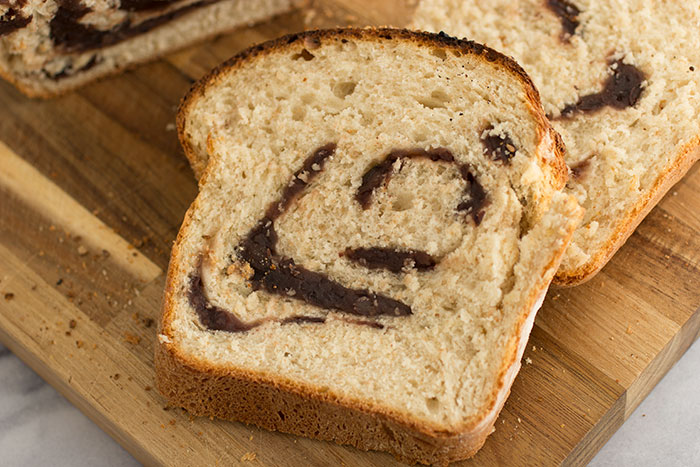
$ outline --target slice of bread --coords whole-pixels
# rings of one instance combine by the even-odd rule
[[[154,58],[217,34],[279,14],[292,8],[292,0],[10,0],[0,3],[0,75],[17,86],[26,95],[34,97],[50,97],[66,92],[97,78],[118,72],[128,67]]]
[[[536,313],[582,211],[573,198],[560,192],[567,178],[559,140],[547,121],[530,80],[513,61],[478,44],[436,35],[389,29],[343,29],[296,34],[252,48],[226,62],[193,87],[179,113],[180,137],[190,158],[210,160],[200,180],[200,193],[188,212],[172,252],[156,354],[157,387],[171,403],[196,414],[239,420],[270,429],[390,452],[409,462],[444,463],[470,456],[483,444],[508,394]]]
[[[467,2],[456,0],[423,0],[416,12],[414,24],[419,30],[440,31],[482,42],[515,58],[532,78],[540,92],[545,110],[565,142],[571,175],[567,188],[586,210],[586,217],[574,237],[555,279],[559,284],[572,285],[586,281],[602,268],[669,188],[680,179],[700,156],[700,1],[631,0],[622,2],[610,0],[475,0]]]

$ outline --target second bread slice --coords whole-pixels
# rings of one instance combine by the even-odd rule
[[[585,218],[576,233],[554,280],[562,285],[575,285],[590,279],[602,268],[669,188],[684,175],[700,155],[700,1],[634,0],[470,0],[422,0],[414,18],[414,27],[434,31],[441,31],[482,42],[514,57],[531,76],[541,94],[543,105],[555,128],[562,136],[567,148],[566,161],[572,171],[567,189],[586,210]]]

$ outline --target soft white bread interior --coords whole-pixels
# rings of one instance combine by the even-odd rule
[[[566,188],[586,210],[585,218],[574,237],[555,279],[558,283],[571,285],[583,282],[600,270],[664,193],[683,176],[700,155],[700,1],[631,0],[475,0],[467,2],[456,0],[422,0],[416,12],[413,25],[421,30],[440,31],[478,41],[514,57],[532,78],[541,94],[543,106],[567,146],[566,160],[572,175]]]
[[[179,130],[184,149],[202,172],[199,195],[188,212],[172,253],[156,355],[158,388],[173,403],[196,413],[243,421],[278,430],[355,445],[363,449],[382,449],[410,462],[442,463],[471,456],[484,442],[507,395],[537,310],[582,211],[573,198],[560,192],[567,178],[559,140],[547,121],[530,80],[512,60],[477,44],[437,35],[387,29],[346,29],[303,33],[258,46],[231,59],[194,86],[179,110]]]

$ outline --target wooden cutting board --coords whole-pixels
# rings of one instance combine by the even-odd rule
[[[52,101],[29,101],[3,81],[0,86],[0,340],[145,464],[209,465],[247,463],[254,465],[395,465],[393,457],[257,429],[240,424],[192,418],[179,409],[170,409],[153,388],[153,352],[155,328],[170,248],[189,203],[195,198],[197,187],[177,141],[173,123],[177,102],[196,78],[247,45],[307,27],[352,24],[404,24],[411,8],[402,2],[338,1],[317,2],[311,10],[294,12],[259,26],[242,30]],[[607,267],[591,282],[575,289],[552,290],[538,316],[521,370],[492,436],[472,462],[476,464],[534,465],[581,464],[590,459],[697,337],[700,329],[700,171],[697,164],[651,213]]]

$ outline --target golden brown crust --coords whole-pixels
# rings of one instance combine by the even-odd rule
[[[584,210],[578,204],[573,197],[569,197],[571,217],[562,242],[562,247],[551,259],[544,269],[549,273],[540,278],[539,282],[532,290],[523,309],[528,310],[534,315],[539,307],[537,302],[543,299],[556,269],[560,263],[570,241],[584,214]],[[528,319],[535,318],[526,312],[521,314],[509,341],[507,355],[499,370],[498,380],[499,384],[497,390],[501,389],[507,382],[508,373],[517,365],[516,374],[519,367],[519,362],[522,357],[523,345],[522,339],[529,337],[530,329],[526,329]],[[493,409],[499,402],[496,397],[497,393],[495,392],[490,395],[489,410]],[[501,407],[497,408],[499,414],[504,401],[500,401]]]
[[[512,59],[482,44],[449,36],[443,33],[436,34],[405,29],[381,28],[337,28],[339,29],[313,30],[284,36],[252,47],[243,51],[224,62],[195,83],[181,101],[177,117],[177,127],[179,139],[196,177],[201,178],[207,163],[207,154],[197,154],[186,134],[186,126],[189,110],[206,91],[210,86],[214,86],[226,74],[261,56],[294,47],[305,41],[322,41],[326,39],[345,39],[382,42],[386,41],[401,40],[410,42],[418,46],[429,47],[445,47],[462,54],[469,54],[482,57],[486,61],[498,64],[523,84],[531,112],[541,128],[540,138],[548,133],[557,137],[557,158],[542,160],[550,170],[551,182],[557,188],[564,186],[568,178],[568,170],[562,157],[564,150],[559,137],[546,117],[540,103],[539,93],[525,71]]]
[[[199,360],[184,354],[171,339],[174,334],[171,324],[175,297],[174,278],[180,276],[181,244],[198,204],[198,198],[187,213],[173,250],[167,281],[159,332],[163,337],[156,347],[156,376],[158,388],[172,403],[185,408],[198,415],[213,415],[221,418],[252,423],[265,428],[348,444],[367,450],[372,449],[389,451],[402,461],[441,464],[470,457],[483,445],[506,398],[512,379],[519,366],[519,348],[534,306],[549,284],[549,278],[543,278],[524,304],[499,375],[499,380],[483,413],[449,430],[379,405],[334,394],[320,388],[288,380],[276,375],[267,375]],[[341,29],[327,31],[313,31],[284,37],[249,49],[227,61],[194,85],[181,104],[177,121],[180,140],[202,185],[206,182],[209,168],[194,150],[186,135],[186,120],[190,107],[227,72],[258,56],[280,50],[307,38],[319,39],[334,37],[369,40],[408,40],[421,45],[450,47],[463,53],[472,53],[501,64],[524,84],[529,105],[539,124],[538,138],[551,140],[552,159],[539,155],[550,170],[550,183],[561,188],[566,182],[567,170],[563,160],[563,144],[547,120],[540,106],[537,91],[521,68],[510,59],[481,45],[440,35],[391,29]],[[572,219],[567,232],[569,238],[583,213],[573,200]],[[563,241],[560,250],[552,260],[554,266],[559,261],[568,241]]]
[[[363,450],[381,450],[390,452],[405,462],[445,465],[452,460],[470,457],[482,446],[489,432],[485,430],[472,436],[430,436],[406,426],[381,413],[374,413],[321,398],[318,394],[293,391],[270,380],[257,380],[211,367],[204,367],[181,357],[167,346],[162,344],[156,347],[156,380],[158,390],[173,404],[184,408],[194,415],[205,415],[252,424],[267,429],[351,445]]]
[[[601,247],[590,260],[580,267],[570,270],[559,270],[555,276],[553,284],[566,287],[579,285],[589,280],[602,269],[617,251],[625,242],[655,205],[659,202],[672,186],[676,184],[700,158],[700,135],[683,147],[675,159],[671,162],[666,170],[659,174],[651,189],[635,205],[617,225],[615,231],[602,248]]]
[[[14,86],[23,94],[27,97],[34,98],[46,98],[55,97],[50,93],[41,91],[31,87],[25,86],[23,82],[19,81],[15,76],[11,74],[1,67],[0,68],[0,78],[8,82]]]

